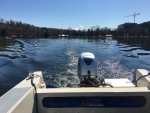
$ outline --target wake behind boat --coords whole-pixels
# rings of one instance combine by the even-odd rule
[[[150,103],[150,74],[147,70],[143,69],[138,69],[136,73],[136,81],[134,85],[130,80],[126,78],[110,79],[100,79],[97,75],[97,65],[95,57],[92,53],[86,52],[80,55],[78,61],[78,75],[80,80],[80,84],[76,87],[68,87],[64,88],[55,86],[51,84],[45,84],[42,73],[41,71],[30,73],[28,77],[22,81],[10,90],[7,93],[0,97],[0,113],[127,113],[125,112],[132,113],[150,113],[149,107]]]

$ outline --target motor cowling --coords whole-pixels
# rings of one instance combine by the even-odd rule
[[[90,77],[96,77],[97,75],[97,65],[95,57],[93,53],[88,52],[84,52],[83,54],[82,52],[78,59],[78,74],[80,81],[84,81],[86,79]]]

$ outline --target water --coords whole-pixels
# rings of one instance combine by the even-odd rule
[[[142,44],[138,42],[134,42],[130,40],[120,40],[100,39],[84,38],[80,39],[76,38],[57,38],[53,39],[51,38],[47,39],[42,38],[38,39],[0,39],[0,96],[18,83],[26,77],[27,77],[29,72],[42,71],[46,82],[47,83],[53,84],[58,86],[65,87],[69,86],[73,84],[78,84],[79,80],[77,76],[77,63],[79,55],[83,52],[92,52],[96,56],[98,63],[99,77],[112,78],[119,78],[126,77],[133,81],[134,81],[135,77],[135,70],[139,68],[150,69],[150,49],[149,44],[143,42]]]

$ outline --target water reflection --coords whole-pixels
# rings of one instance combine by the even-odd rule
[[[116,40],[118,40],[118,44],[122,43],[127,45],[134,46],[140,46],[145,50],[150,51],[150,37],[115,37]]]
[[[6,57],[10,59],[23,58],[27,57],[26,56],[20,53],[22,52],[24,47],[23,48],[24,45],[16,40],[14,39],[0,39],[0,57]]]
[[[4,46],[4,48],[9,46],[14,45],[15,41],[16,40],[8,39],[0,39],[0,48],[3,48]]]
[[[118,49],[123,52],[124,55],[122,56],[134,58],[139,58],[139,62],[140,61],[148,65],[150,65],[150,61],[147,59],[150,59],[150,37],[126,37],[122,38],[124,37],[120,37],[118,38],[114,38],[118,40],[118,44],[115,46],[119,46],[117,47],[121,49]]]

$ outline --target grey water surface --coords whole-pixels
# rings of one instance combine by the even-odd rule
[[[42,38],[34,39],[36,38],[28,39],[0,39],[0,96],[2,95],[22,80],[27,77],[29,72],[42,71],[46,82],[47,83],[53,84],[61,87],[65,87],[69,86],[73,84],[78,84],[79,80],[77,74],[77,64],[79,55],[83,52],[90,52],[94,53],[98,63],[98,76],[108,78],[118,78],[127,77],[133,82],[135,78],[136,69],[140,68],[145,69],[150,69],[150,48],[149,44],[141,43],[136,41],[131,43],[131,40],[121,40],[111,39],[89,38],[62,38],[56,37],[54,38]]]

